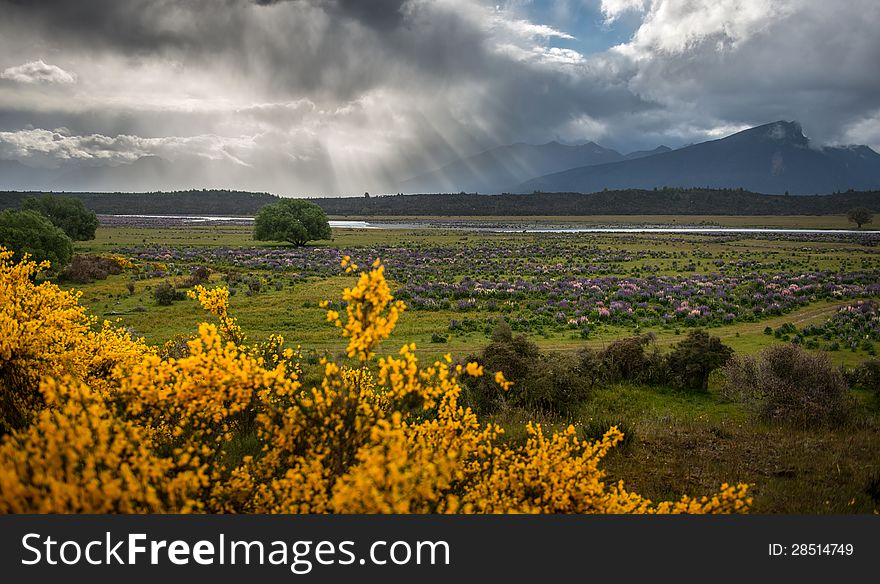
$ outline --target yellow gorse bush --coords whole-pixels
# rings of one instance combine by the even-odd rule
[[[305,383],[297,352],[286,348],[280,335],[260,344],[250,344],[229,311],[227,290],[196,287],[192,294],[220,323],[200,325],[184,357],[166,358],[110,325],[98,326],[77,303],[77,297],[50,284],[32,285],[31,278],[40,267],[32,263],[10,264],[8,252],[0,252],[0,331],[0,371],[16,371],[3,386],[5,414],[8,394],[26,418],[9,425],[0,445],[0,511],[11,512],[496,513],[721,513],[746,511],[750,503],[746,485],[724,486],[712,497],[655,503],[627,491],[622,483],[607,484],[599,463],[623,435],[614,427],[599,442],[580,440],[574,428],[547,435],[539,425],[529,425],[527,442],[517,447],[504,442],[500,426],[481,423],[470,409],[460,405],[459,375],[483,376],[484,370],[475,363],[452,367],[450,356],[427,365],[420,364],[413,345],[405,345],[396,353],[375,360],[376,346],[390,335],[405,305],[393,299],[380,262],[358,275],[358,284],[344,292],[346,316],[328,310],[328,319],[342,329],[355,368],[322,359],[317,383]],[[493,375],[500,392],[510,385],[499,371]],[[356,270],[347,258],[342,267]]]
[[[48,261],[38,264],[25,257],[18,263],[12,263],[12,252],[0,246],[0,435],[27,425],[44,401],[38,385],[46,377],[58,378],[68,374],[89,384],[96,390],[105,390],[116,365],[134,363],[152,351],[143,342],[133,340],[127,332],[106,322],[98,326],[97,319],[87,314],[86,309],[79,304],[79,294],[63,291],[51,283],[33,284],[34,277],[43,269],[48,268]]]

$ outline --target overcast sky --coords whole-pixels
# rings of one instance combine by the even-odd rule
[[[625,152],[665,144],[673,147],[725,135],[743,128],[780,119],[801,121],[809,138],[820,143],[861,143],[880,150],[880,0],[581,0],[484,2],[477,0],[301,0],[279,1],[213,0],[144,0],[0,1],[0,158],[46,168],[126,164],[145,156],[157,156],[186,171],[192,186],[231,187],[293,195],[328,195],[391,191],[398,180],[434,168],[457,156],[512,142],[593,141]]]

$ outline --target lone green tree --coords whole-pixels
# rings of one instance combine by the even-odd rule
[[[259,210],[255,220],[254,239],[260,241],[285,241],[298,246],[303,246],[310,240],[331,239],[331,231],[326,214],[318,205],[301,199],[285,199],[277,203],[266,205]]]
[[[59,228],[53,225],[48,218],[34,211],[8,209],[0,213],[0,245],[14,252],[14,259],[20,261],[25,253],[30,254],[35,261],[49,260],[51,264],[51,271],[59,271],[71,261],[73,253],[73,247],[71,239]]]
[[[856,224],[859,229],[865,224],[870,224],[873,220],[873,214],[871,210],[863,207],[857,207],[849,210],[847,214],[848,221]]]
[[[734,352],[731,348],[723,344],[719,337],[713,337],[701,330],[690,331],[686,338],[673,347],[667,358],[667,367],[674,381],[684,389],[703,392],[708,391],[708,383],[711,372],[727,364]]]
[[[99,224],[96,214],[92,211],[86,208],[80,199],[69,197],[58,197],[50,195],[38,197],[31,197],[24,200],[21,209],[38,212],[48,218],[54,225],[62,230],[74,241],[84,241],[94,239],[96,230]]]

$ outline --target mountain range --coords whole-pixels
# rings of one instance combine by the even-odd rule
[[[128,191],[142,189],[148,186],[152,190],[160,190],[186,187],[186,169],[157,156],[144,156],[130,163],[111,166],[107,165],[62,166],[57,168],[37,168],[26,165],[14,160],[0,160],[0,188],[24,191],[36,190],[55,191]]]
[[[458,159],[438,169],[401,181],[399,191],[412,193],[457,192],[498,193],[503,187],[511,187],[533,178],[578,167],[620,162],[670,151],[669,147],[661,146],[654,150],[634,152],[626,155],[591,142],[579,145],[568,145],[554,141],[541,145],[519,143],[493,148],[468,157]]]
[[[772,194],[815,194],[849,190],[870,190],[880,188],[880,155],[867,146],[817,147],[810,143],[797,122],[780,121],[745,130],[724,138],[692,145],[679,149],[633,160],[578,167],[537,177],[516,185],[510,192],[597,192],[606,189],[678,187],[721,188],[741,188],[751,191]]]
[[[402,192],[469,192],[490,193],[573,192],[588,193],[611,189],[648,189],[668,187],[692,188],[740,188],[759,193],[804,195],[850,190],[880,189],[880,155],[867,146],[819,147],[811,143],[798,122],[778,121],[745,130],[720,139],[690,145],[674,150],[664,147],[624,155],[591,142],[581,146],[568,146],[553,142],[539,146],[519,144],[497,148],[454,161],[435,171],[404,181]],[[528,174],[534,175],[518,182],[514,179]]]

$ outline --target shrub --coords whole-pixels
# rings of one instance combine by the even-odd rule
[[[598,382],[603,378],[604,372],[603,368],[602,355],[595,350],[585,347],[578,352],[578,368],[581,374],[588,385],[588,389],[592,391]]]
[[[541,356],[538,347],[523,334],[514,336],[508,323],[501,319],[497,324],[489,343],[479,355],[467,358],[477,362],[486,369],[493,371],[503,371],[506,378],[515,384],[516,392],[523,391],[522,383],[530,376],[534,364],[539,362]],[[493,413],[510,398],[498,386],[486,377],[467,380],[465,384],[465,401],[477,411],[483,413]]]
[[[843,374],[833,366],[826,355],[811,353],[795,345],[774,345],[766,349],[757,357],[739,356],[729,362],[725,368],[726,386],[724,392],[726,396],[755,404],[761,417],[767,421],[788,423],[805,427],[825,425],[839,425],[847,420],[852,409],[852,402]]]
[[[60,229],[74,241],[84,241],[94,239],[96,230],[99,224],[96,214],[92,211],[86,208],[80,199],[69,197],[62,197],[50,195],[44,195],[39,197],[31,197],[24,200],[22,204],[22,209],[36,212],[48,218],[52,224]]]
[[[616,383],[622,381],[647,382],[659,381],[665,378],[663,361],[656,349],[650,354],[646,353],[645,348],[654,342],[654,334],[648,334],[630,337],[614,341],[601,352],[601,359],[605,382]]]
[[[41,379],[48,377],[59,378],[71,375],[100,391],[108,387],[106,378],[117,364],[138,361],[148,352],[144,343],[133,340],[124,330],[98,326],[97,319],[88,315],[73,293],[63,291],[51,283],[36,285],[32,281],[42,267],[33,261],[12,263],[13,253],[0,247],[0,436],[15,430],[27,427],[45,404],[44,396],[39,388]]]
[[[879,403],[880,401],[880,359],[874,358],[864,362],[857,367],[854,373],[854,380],[855,384],[864,389],[872,392]]]
[[[94,255],[82,254],[77,254],[66,268],[62,270],[59,276],[61,280],[77,283],[88,283],[97,280],[104,280],[110,275],[121,274],[122,268],[118,261],[112,259]]]
[[[262,289],[262,283],[259,277],[250,277],[246,282],[248,289],[247,291],[248,295],[252,295],[260,293]]]
[[[192,270],[190,277],[186,280],[185,287],[192,287],[208,283],[210,275],[210,271],[204,266],[198,266]]]
[[[761,388],[762,383],[759,360],[750,355],[734,355],[723,369],[725,380],[720,390],[721,398],[731,402],[757,405],[763,396]]]
[[[685,389],[704,392],[708,391],[708,383],[710,374],[715,370],[725,365],[733,355],[733,350],[722,343],[719,337],[712,337],[702,330],[695,330],[688,333],[687,337],[675,345],[666,358],[667,369],[674,384]]]
[[[536,345],[524,335],[514,336],[509,325],[501,320],[497,325],[490,342],[478,356],[469,358],[487,370],[504,372],[504,378],[513,384],[506,392],[489,376],[466,380],[466,401],[479,412],[490,413],[497,411],[502,404],[554,414],[571,414],[577,406],[588,398],[595,376],[595,371],[588,371],[589,361],[584,355],[569,355],[561,353],[541,353]]]
[[[158,305],[163,306],[168,306],[177,301],[185,299],[185,293],[177,290],[172,284],[166,281],[156,286],[153,291],[153,295]]]
[[[508,392],[512,405],[554,414],[571,415],[590,395],[590,382],[580,369],[581,360],[576,356],[558,352],[544,354],[531,370],[528,376],[512,387]]]
[[[51,266],[43,266],[44,269],[50,269],[56,272],[60,270],[70,262],[73,255],[73,247],[71,239],[60,229],[56,227],[45,217],[34,211],[23,211],[8,209],[0,212],[0,245],[13,252],[16,260],[21,261],[24,254],[28,254],[38,263],[46,261],[50,262]]]

